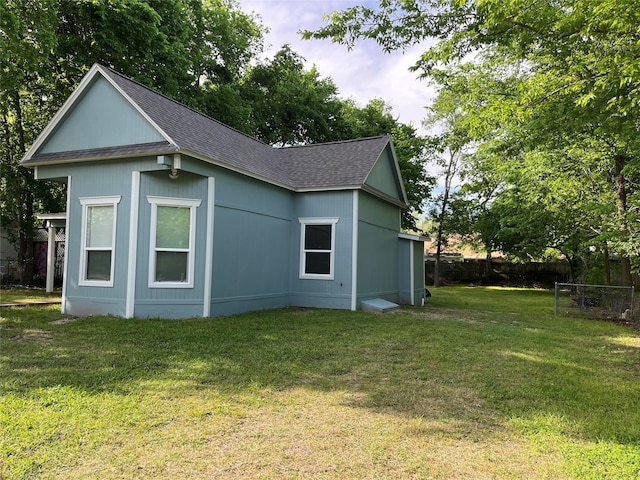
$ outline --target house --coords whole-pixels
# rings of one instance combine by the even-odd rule
[[[94,65],[21,161],[23,165],[34,169],[36,179],[53,179],[67,183],[66,241],[62,312],[73,315],[110,314],[126,317],[178,318],[227,315],[252,310],[291,306],[320,307],[357,310],[368,300],[377,299],[420,306],[424,293],[423,238],[400,233],[400,214],[407,201],[391,139],[386,136],[323,144],[274,148],[169,99],[101,65]]]

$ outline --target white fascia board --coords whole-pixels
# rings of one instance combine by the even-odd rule
[[[103,71],[101,65],[94,65],[100,72],[105,79],[128,101],[156,130],[166,141],[178,148],[177,143],[157,125],[137,103],[130,98],[110,76]]]
[[[379,152],[377,160],[372,164],[371,168],[365,177],[365,182],[369,176],[386,148],[390,148],[391,156],[392,161],[394,165],[394,170],[396,174],[396,177],[399,181],[400,187],[400,191],[402,198],[399,202],[396,198],[394,203],[408,209],[408,199],[406,193],[395,150],[391,136],[389,135],[388,143],[384,146],[380,152]],[[386,199],[394,198],[385,194],[384,197],[378,194],[376,195]],[[373,190],[368,193],[376,194]],[[366,186],[366,183],[363,185]]]
[[[305,187],[294,189],[297,192],[303,193],[310,192],[316,192],[337,191],[341,191],[358,190],[362,189],[362,185],[357,184],[355,185],[329,186],[317,187]]]
[[[388,145],[392,154],[392,157],[397,177],[399,181],[401,191],[403,200],[406,205],[408,205],[408,199],[404,185],[404,182],[400,170],[399,163],[396,156],[395,149],[392,138],[390,137]]]
[[[403,201],[393,197],[377,189],[366,184],[361,186],[362,190],[397,206],[403,209],[407,209],[408,205]]]
[[[431,240],[429,238],[424,236],[411,234],[403,233],[399,233],[397,238],[405,239],[418,242],[423,242]]]

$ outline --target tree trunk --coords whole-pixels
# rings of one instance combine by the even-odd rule
[[[611,268],[609,252],[606,242],[603,251],[604,257],[605,283],[606,285],[610,285],[612,284],[611,277]]]
[[[34,268],[33,247],[34,243],[33,238],[33,224],[34,200],[29,183],[30,183],[31,172],[24,167],[18,166],[16,170],[16,200],[18,207],[17,224],[18,231],[17,259],[18,263],[19,281],[23,284],[28,284],[33,280]],[[16,117],[15,123],[17,130],[19,159],[20,159],[26,154],[26,144],[20,95],[17,90],[13,95],[13,100]]]
[[[446,210],[448,206],[448,200],[450,192],[452,179],[456,172],[457,168],[457,160],[458,152],[453,150],[449,150],[450,156],[446,169],[444,190],[443,194],[438,226],[436,244],[436,256],[434,268],[434,287],[439,287],[439,271],[441,251],[444,238],[443,240],[444,225],[446,218]]]
[[[626,216],[627,212],[627,201],[626,180],[623,171],[627,158],[621,154],[614,155],[615,167],[615,187],[617,199],[617,211],[620,222],[620,230],[624,241],[628,233],[628,229]],[[632,286],[631,263],[628,253],[621,253],[621,277],[622,285],[627,286]]]
[[[491,250],[490,252],[488,248],[487,251],[485,265],[485,270],[484,277],[485,275],[485,280],[491,283],[493,274],[492,263],[492,259]]]
[[[433,286],[437,288],[438,286],[439,288],[439,266],[440,262],[439,255],[437,253],[434,265],[433,276]]]

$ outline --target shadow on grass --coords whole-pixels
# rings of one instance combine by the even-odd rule
[[[352,406],[417,418],[454,421],[457,435],[483,435],[483,426],[503,424],[516,417],[527,430],[554,427],[562,434],[590,441],[610,440],[626,444],[640,443],[640,399],[637,380],[640,370],[638,349],[607,340],[625,331],[613,325],[548,317],[430,309],[410,309],[387,315],[340,311],[289,309],[254,313],[219,319],[163,320],[130,320],[108,317],[83,318],[51,325],[62,316],[53,308],[6,309],[0,351],[3,364],[2,391],[19,396],[37,396],[40,390],[64,385],[91,393],[110,392],[125,395],[161,387],[169,396],[206,388],[227,396],[265,389],[281,391],[296,388],[349,392]]]

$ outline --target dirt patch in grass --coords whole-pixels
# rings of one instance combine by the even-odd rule
[[[25,341],[51,342],[53,339],[51,332],[43,330],[37,329],[25,329],[21,334],[8,337],[9,340],[20,342]]]
[[[49,322],[50,325],[62,325],[68,323],[73,322],[78,320],[78,318],[62,318],[62,319]]]

